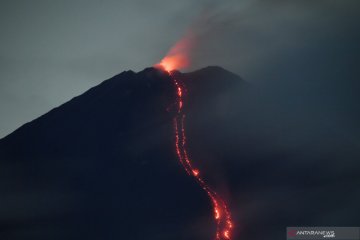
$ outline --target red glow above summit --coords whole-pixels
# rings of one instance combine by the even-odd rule
[[[190,34],[189,34],[180,40],[172,47],[164,58],[157,64],[160,65],[165,70],[169,72],[173,70],[179,70],[188,67],[190,64],[190,60],[189,53],[192,47],[193,43],[193,39]]]

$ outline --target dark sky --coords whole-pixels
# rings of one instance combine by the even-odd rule
[[[54,1],[36,0],[30,1],[2,0],[0,7],[0,139],[20,126],[116,74],[129,69],[139,71],[160,61],[172,45],[180,39],[189,29],[197,38],[191,53],[191,66],[183,71],[190,71],[210,65],[218,65],[241,76],[250,85],[250,93],[243,98],[236,88],[233,93],[243,100],[229,102],[226,98],[212,109],[211,98],[197,110],[199,125],[206,133],[210,128],[212,136],[196,141],[196,131],[188,131],[194,143],[208,147],[214,154],[204,155],[211,165],[209,169],[219,174],[230,194],[236,207],[233,212],[251,235],[259,233],[258,239],[264,239],[259,229],[265,226],[263,233],[274,228],[282,237],[284,225],[358,225],[359,200],[360,110],[359,55],[360,31],[360,0],[300,0],[296,1],[280,0],[194,0],[114,1],[72,0]],[[228,119],[225,126],[219,127],[217,122],[211,122],[211,114]],[[4,166],[4,176],[13,178]],[[22,202],[29,198],[19,195]],[[328,193],[336,195],[329,200]],[[216,152],[225,153],[217,158]]]
[[[314,1],[248,0],[217,1],[213,0],[153,1],[109,1],[76,1],[72,0],[54,1],[35,0],[29,1],[3,0],[0,9],[0,27],[1,31],[0,46],[0,137],[3,137],[24,123],[33,119],[106,79],[120,72],[130,69],[137,71],[157,63],[174,43],[190,28],[197,36],[197,42],[192,55],[192,64],[190,70],[210,65],[219,65],[240,75],[249,82],[267,89],[272,89],[280,96],[290,95],[298,89],[314,89],[315,93],[327,86],[327,97],[334,97],[333,105],[342,106],[349,104],[356,104],[356,96],[359,56],[359,1],[318,0]],[[345,113],[351,115],[352,108]],[[316,94],[308,94],[316,99]],[[350,122],[357,118],[349,117]]]

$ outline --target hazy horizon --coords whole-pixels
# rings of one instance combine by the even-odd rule
[[[217,65],[236,73],[251,83],[266,88],[271,86],[285,94],[293,85],[302,89],[304,85],[311,83],[316,86],[329,82],[336,90],[338,84],[350,89],[356,87],[357,68],[355,64],[357,57],[356,51],[358,43],[359,5],[358,1],[345,1],[325,0],[313,2],[305,1],[292,2],[275,0],[267,1],[238,1],[232,0],[219,3],[213,0],[191,1],[154,1],[150,2],[130,1],[105,1],[101,3],[94,1],[72,1],[50,2],[39,0],[30,2],[24,1],[3,1],[0,18],[0,25],[3,31],[0,41],[0,59],[1,63],[0,80],[0,112],[2,119],[0,126],[0,139],[25,123],[34,119],[107,79],[125,70],[139,71],[159,62],[173,44],[177,41],[190,29],[196,36],[196,44],[191,55],[191,67],[183,71],[189,71],[211,65]]]

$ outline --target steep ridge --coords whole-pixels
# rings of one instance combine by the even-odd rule
[[[168,74],[155,68],[148,68],[138,73],[127,71],[119,74],[33,121],[24,125],[0,141],[0,191],[5,199],[1,209],[4,214],[0,218],[1,235],[9,239],[133,239],[211,239],[216,227],[212,219],[212,210],[206,195],[192,180],[187,178],[176,158],[174,143],[172,120],[176,113],[169,108],[169,103],[176,103],[176,94]],[[228,89],[243,82],[240,78],[218,67],[209,67],[192,73],[174,73],[181,79],[186,82],[189,89],[189,109],[197,109],[209,96],[225,95]]]

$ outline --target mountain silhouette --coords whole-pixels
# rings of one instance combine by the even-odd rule
[[[215,228],[211,204],[206,195],[193,179],[187,176],[177,159],[174,147],[174,132],[172,121],[176,113],[174,108],[176,93],[168,73],[156,68],[147,68],[140,72],[126,71],[107,80],[38,118],[22,126],[0,141],[0,194],[2,195],[0,223],[0,239],[7,239],[128,239],[187,240],[210,239],[214,236]],[[189,147],[196,157],[196,142],[204,144],[211,140],[211,132],[218,133],[220,129],[208,129],[209,124],[213,125],[222,120],[221,110],[228,105],[246,85],[240,77],[219,67],[208,67],[189,73],[174,72],[175,76],[186,84],[188,96],[186,100],[185,110],[188,114],[187,121],[190,131]],[[202,158],[198,164],[206,169],[206,159]]]

